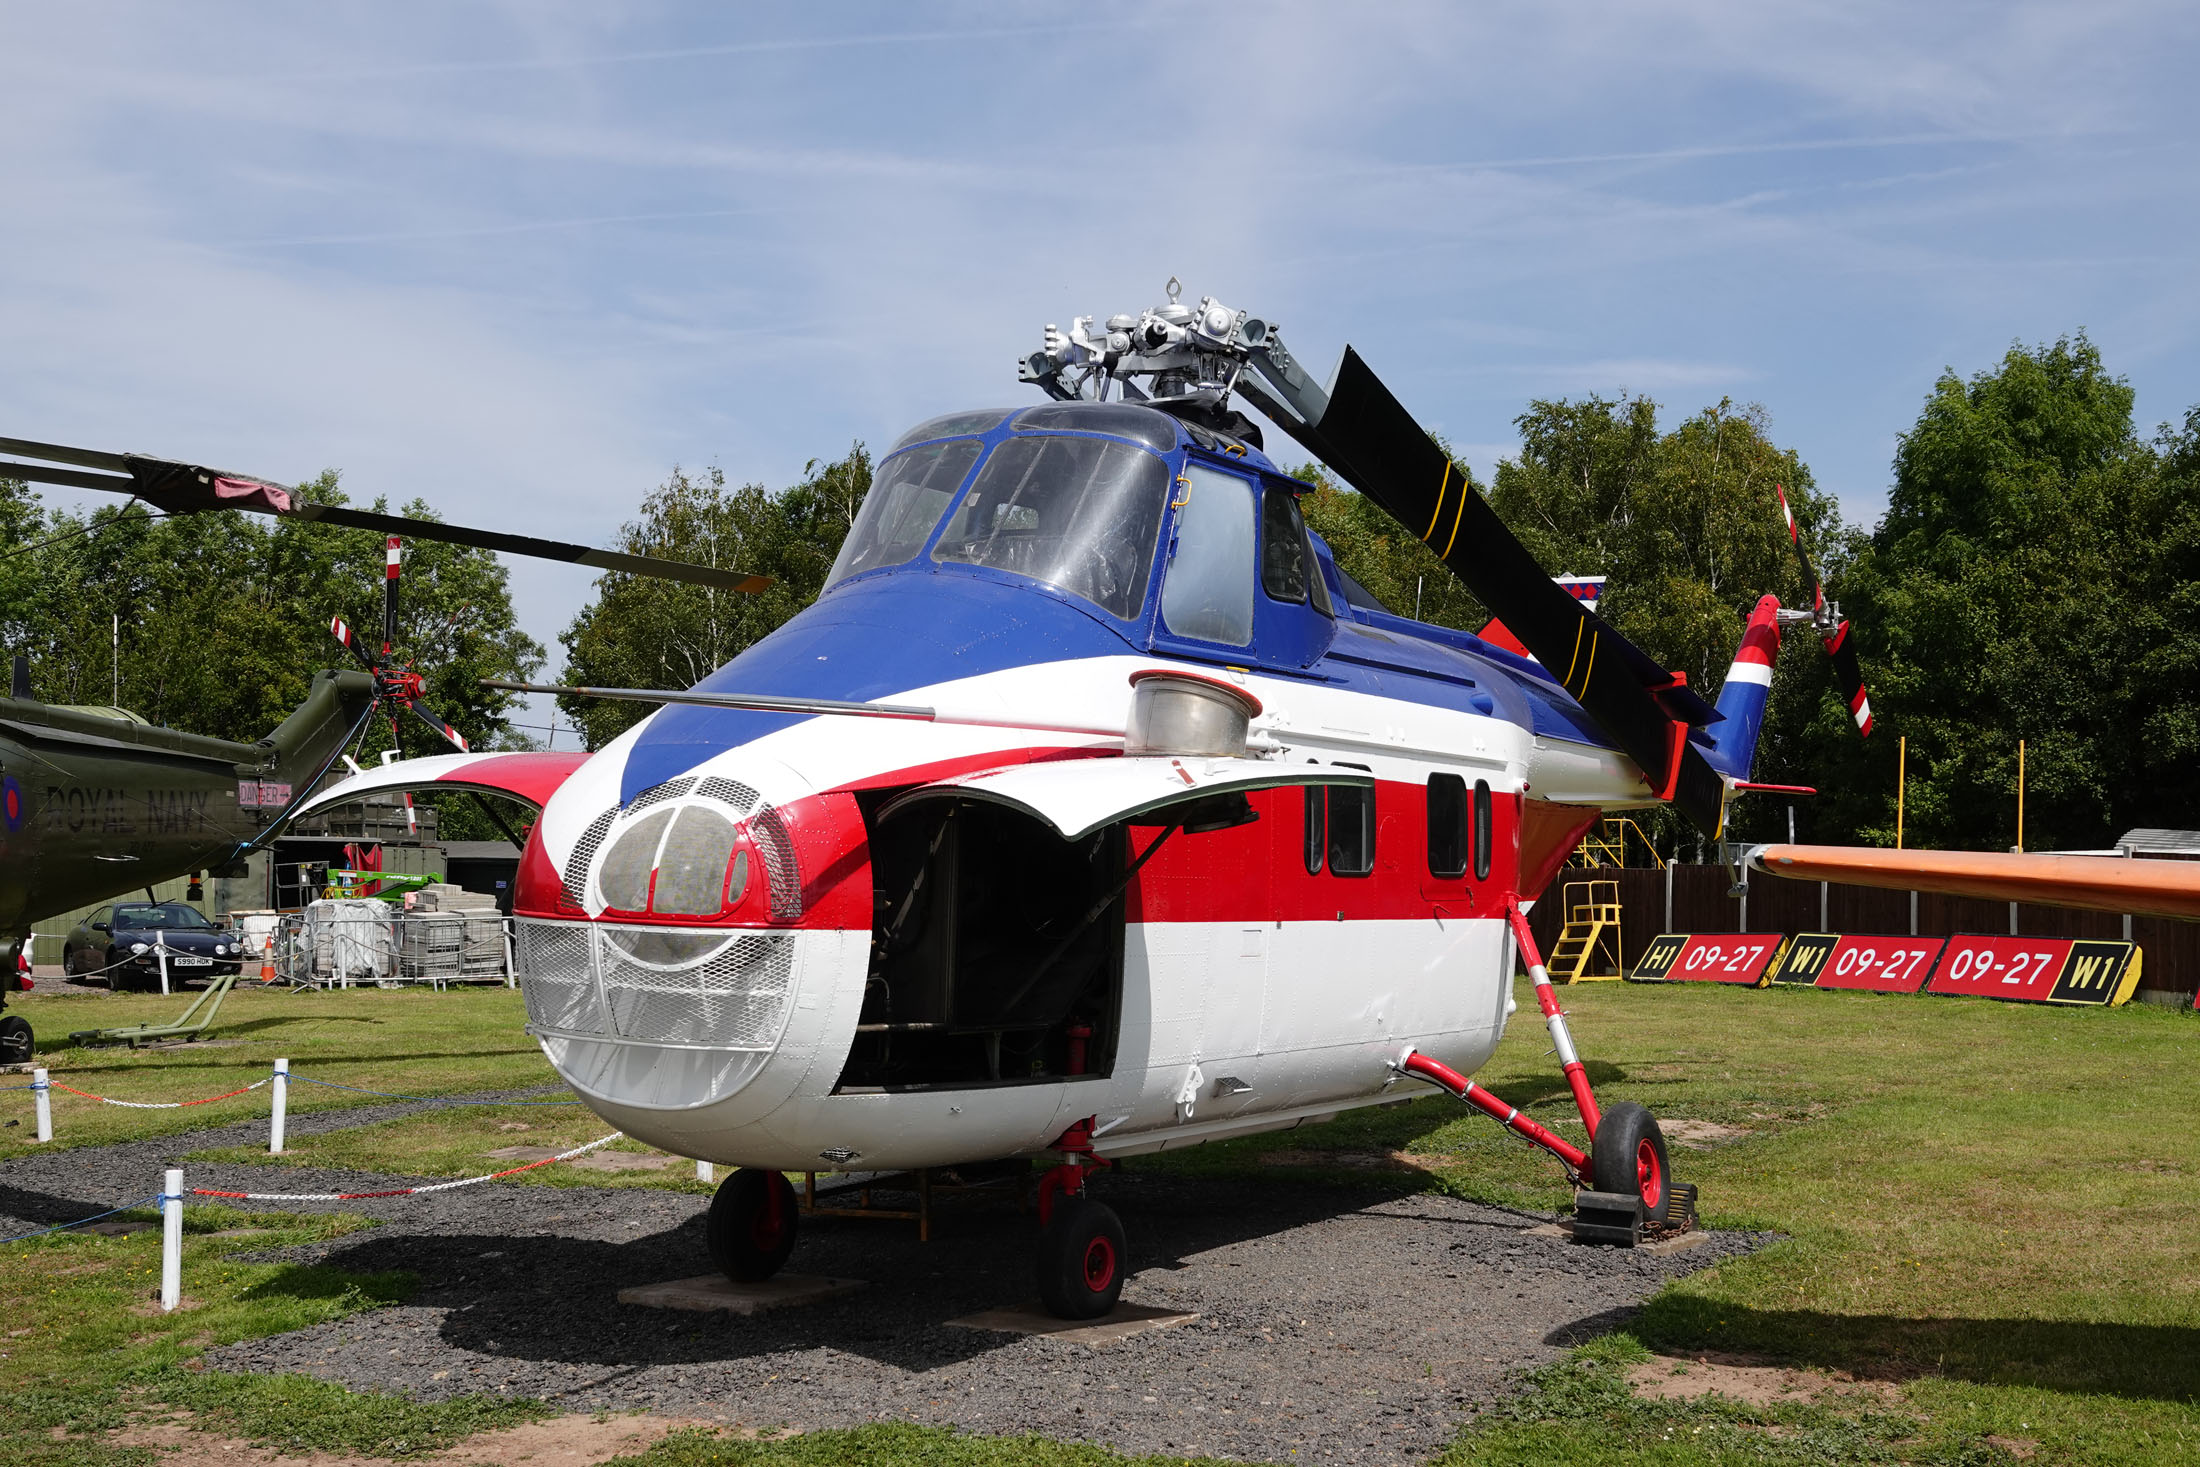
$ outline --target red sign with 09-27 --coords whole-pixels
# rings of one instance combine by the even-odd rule
[[[1975,935],[1951,936],[1926,990],[1933,993],[2064,1004],[2113,1004],[2128,996],[2128,988],[2135,983],[2135,946],[2126,942]]]
[[[1629,976],[1634,981],[1706,981],[1745,985],[1758,985],[1786,939],[1776,934],[1663,934],[1651,942]]]
[[[1797,936],[1772,976],[1772,983],[1893,993],[1915,993],[1925,984],[1946,939],[1938,937],[1804,933]]]

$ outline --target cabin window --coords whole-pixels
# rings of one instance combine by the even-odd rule
[[[1294,492],[1272,485],[1264,491],[1261,532],[1261,574],[1263,588],[1270,597],[1281,602],[1304,603],[1308,595],[1307,543]]]
[[[1303,855],[1306,872],[1311,875],[1317,875],[1322,871],[1326,855],[1326,786],[1308,785],[1304,787],[1304,826]]]
[[[1428,865],[1431,875],[1447,879],[1462,877],[1468,868],[1469,831],[1467,791],[1464,779],[1455,774],[1439,773],[1430,776],[1427,783],[1427,813]]]
[[[1366,876],[1373,870],[1375,839],[1375,799],[1373,788],[1337,785],[1328,787],[1328,860],[1331,874],[1350,877]],[[1365,765],[1339,765],[1345,768],[1365,770]]]
[[[1487,780],[1477,780],[1474,789],[1472,829],[1473,867],[1476,880],[1488,880],[1492,866],[1492,793]]]
[[[1084,599],[1125,621],[1138,617],[1145,601],[1154,549],[1168,494],[1168,471],[1163,459],[1125,443],[1077,435],[1015,438],[996,447],[943,530],[932,556],[936,561],[984,566],[1037,580]]]
[[[906,561],[920,550],[979,455],[982,445],[970,438],[955,441],[925,444],[893,455],[883,463],[828,578],[828,585],[861,572]]]
[[[1251,642],[1253,623],[1254,508],[1248,483],[1235,475],[1193,465],[1181,482],[1175,544],[1161,600],[1162,617],[1168,630],[1176,635],[1231,646],[1245,646]]]

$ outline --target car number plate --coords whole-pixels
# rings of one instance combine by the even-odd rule
[[[209,957],[197,956],[179,956],[171,959],[173,965],[181,967],[188,966],[211,966],[213,959]]]

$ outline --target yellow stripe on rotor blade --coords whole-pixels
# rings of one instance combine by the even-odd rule
[[[1455,511],[1454,523],[1442,557],[1447,560],[1454,544],[1463,518],[1463,513],[1468,494],[1471,493],[1471,485],[1463,479],[1462,492]]]
[[[1447,458],[1439,490],[1439,494],[1432,512],[1430,525],[1423,535],[1424,544],[1430,540],[1440,514],[1445,493],[1448,488],[1448,480],[1451,464]]]

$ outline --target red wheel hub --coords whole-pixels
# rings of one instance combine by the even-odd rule
[[[1645,1208],[1653,1214],[1662,1206],[1663,1181],[1662,1170],[1655,1147],[1648,1138],[1638,1142],[1637,1158],[1638,1189]]]
[[[1112,1282],[1117,1268],[1116,1251],[1111,1240],[1104,1236],[1096,1236],[1088,1241],[1083,1256],[1083,1275],[1087,1289],[1096,1294],[1105,1292]]]
[[[751,1244],[761,1252],[769,1253],[776,1249],[784,1237],[787,1225],[787,1216],[782,1184],[768,1189],[764,1204],[751,1220]]]

